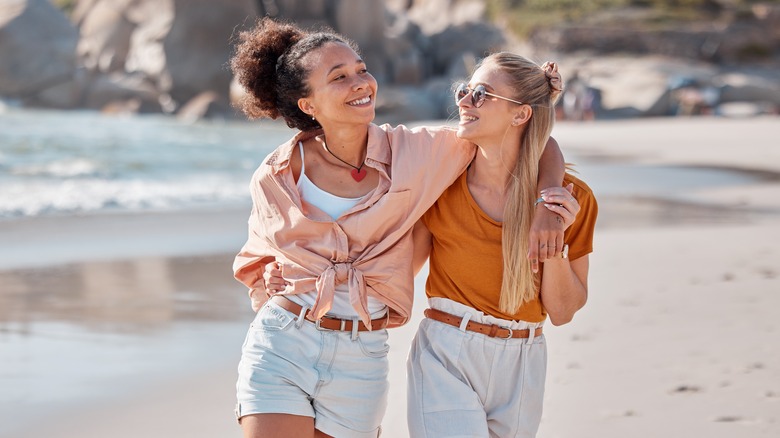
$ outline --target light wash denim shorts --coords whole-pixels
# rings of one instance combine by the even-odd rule
[[[350,332],[319,329],[310,321],[302,319],[268,300],[257,314],[248,331],[238,369],[236,418],[251,414],[280,413],[313,417],[316,429],[335,437],[360,438],[377,437],[387,404],[389,366],[387,356],[389,348],[387,330]]]
[[[515,437],[530,438],[535,436],[541,420],[547,357],[546,342],[543,335],[528,339],[519,338],[507,339],[493,338],[430,319],[425,317],[421,322],[412,344],[407,363],[408,391],[408,423],[411,438],[467,437],[472,438],[498,437],[503,438]],[[513,329],[535,329],[542,324],[501,320],[454,301],[441,298],[433,298],[428,301],[431,307],[463,318],[462,327],[470,320],[486,324],[496,324]]]

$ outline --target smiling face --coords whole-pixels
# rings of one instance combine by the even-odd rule
[[[517,114],[522,111],[524,106],[498,98],[487,96],[483,104],[477,109],[472,103],[471,92],[458,101],[460,120],[458,127],[458,136],[479,145],[494,142],[500,142],[513,122],[518,123]],[[515,94],[509,85],[506,74],[493,64],[485,64],[478,68],[472,76],[467,86],[471,89],[479,85],[484,86],[487,92],[513,99]]]
[[[309,72],[308,83],[311,92],[309,96],[299,100],[299,109],[316,118],[323,128],[345,124],[353,124],[366,125],[375,119],[375,99],[377,88],[377,81],[367,70],[365,63],[355,51],[345,44],[333,42],[325,45],[306,55],[305,63]]]

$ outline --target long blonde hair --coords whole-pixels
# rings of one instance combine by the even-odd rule
[[[501,311],[511,314],[515,313],[521,305],[534,299],[539,288],[540,279],[538,274],[534,274],[527,256],[529,244],[529,233],[534,211],[534,203],[537,198],[538,163],[553,127],[555,118],[554,103],[560,90],[552,88],[545,71],[537,64],[521,56],[506,52],[501,52],[490,55],[480,62],[480,66],[489,64],[497,67],[505,73],[513,93],[512,97],[531,106],[532,114],[520,139],[520,152],[507,188],[507,200],[505,205],[502,238],[503,266],[503,276],[499,307]]]

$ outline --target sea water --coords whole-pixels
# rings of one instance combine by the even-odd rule
[[[248,182],[253,172],[267,154],[295,133],[281,122],[204,121],[186,124],[172,117],[155,115],[133,116],[109,116],[94,112],[78,111],[37,111],[6,109],[0,111],[0,219],[65,214],[119,211],[123,212],[180,210],[245,205],[249,200]],[[592,163],[567,154],[567,161],[578,163],[577,169],[598,195],[618,195],[669,196],[674,190],[748,183],[754,177],[716,170],[655,166],[641,166],[629,163]]]
[[[252,173],[267,154],[294,134],[284,124],[272,122],[210,121],[185,123],[171,117],[153,115],[137,116],[108,116],[93,112],[34,111],[7,109],[0,113],[0,218],[110,211],[135,211],[185,209],[194,207],[234,205],[249,200],[247,186]]]

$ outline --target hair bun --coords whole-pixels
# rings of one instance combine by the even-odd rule
[[[304,37],[305,33],[298,27],[292,24],[278,22],[267,17],[258,20],[256,27],[250,30],[241,32],[234,56],[231,60],[231,68],[240,83],[248,93],[248,99],[242,103],[241,108],[248,117],[253,118],[268,117],[274,119],[279,117],[280,113],[277,107],[277,95],[276,86],[278,79],[276,72],[277,63],[287,50]]]
[[[551,93],[552,101],[556,102],[558,98],[563,91],[564,87],[562,77],[558,71],[558,67],[556,63],[548,61],[544,63],[541,67],[544,72],[549,84]]]

